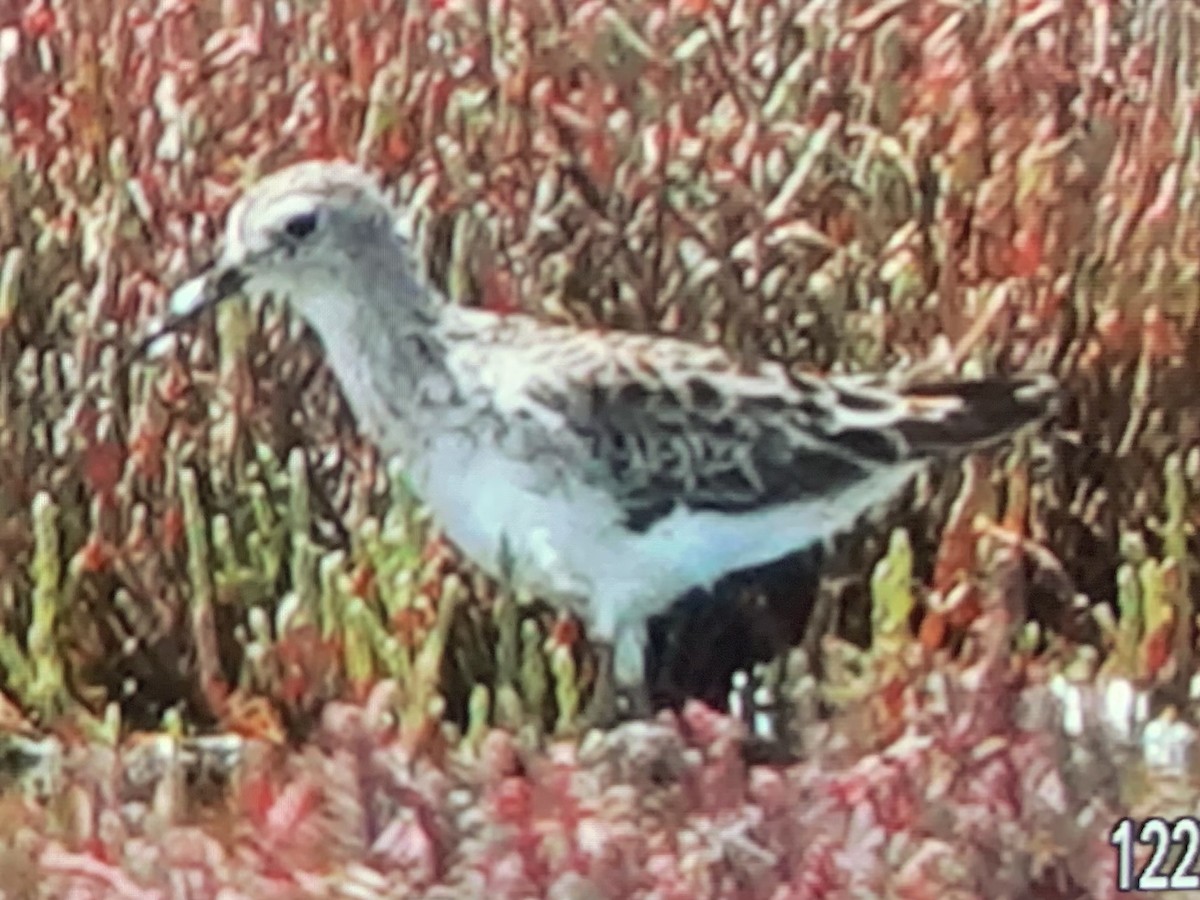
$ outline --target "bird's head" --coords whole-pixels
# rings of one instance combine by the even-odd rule
[[[312,162],[291,165],[260,180],[235,203],[227,218],[223,248],[218,260],[205,272],[178,288],[172,295],[168,321],[142,348],[206,310],[237,294],[271,293],[289,303],[319,334],[328,335],[356,316],[362,303],[374,300],[389,307],[382,313],[400,315],[428,301],[429,293],[416,283],[408,244],[398,232],[394,210],[369,175],[348,162]]]

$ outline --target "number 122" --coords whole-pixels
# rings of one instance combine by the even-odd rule
[[[1117,849],[1117,889],[1122,892],[1136,890],[1145,891],[1200,890],[1200,875],[1193,870],[1200,855],[1200,821],[1192,817],[1182,817],[1172,822],[1155,816],[1145,820],[1139,830],[1131,818],[1121,818],[1115,825],[1110,836],[1110,844]],[[1134,852],[1136,843],[1152,847],[1151,854],[1143,869],[1137,873]],[[1169,874],[1165,872],[1173,848],[1177,848],[1177,857]]]

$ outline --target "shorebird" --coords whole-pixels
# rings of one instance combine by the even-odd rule
[[[170,304],[176,322],[237,293],[271,293],[289,303],[318,337],[360,431],[386,455],[399,457],[412,487],[451,541],[483,571],[579,616],[598,649],[599,669],[590,715],[599,722],[615,715],[620,696],[645,710],[644,648],[647,622],[692,589],[709,587],[728,573],[752,569],[819,543],[852,526],[863,513],[890,500],[929,460],[993,445],[1049,413],[1057,389],[1049,376],[956,381],[891,390],[857,378],[800,376],[771,361],[747,370],[721,348],[670,337],[549,324],[527,314],[504,314],[453,304],[421,277],[408,242],[397,230],[397,211],[367,174],[350,163],[312,161],[285,167],[254,184],[230,209],[222,253],[212,267],[176,291]]]

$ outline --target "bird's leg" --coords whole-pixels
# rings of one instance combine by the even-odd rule
[[[618,701],[618,706],[624,718],[629,719],[646,719],[651,718],[654,712],[648,685],[642,681],[634,685],[618,685],[617,689]]]
[[[645,657],[647,634],[644,624],[618,628],[613,646],[612,673],[621,713],[627,718],[649,718],[653,712],[645,669]]]
[[[594,728],[607,728],[616,724],[620,719],[620,709],[619,698],[613,671],[613,646],[607,643],[595,642],[596,674],[594,678],[591,697],[583,714],[581,725],[584,731]]]
[[[649,717],[653,711],[648,688],[644,675],[644,647],[646,638],[644,628],[619,628],[612,644],[599,640],[595,641],[597,669],[592,696],[583,717],[584,727],[609,727],[624,719]]]

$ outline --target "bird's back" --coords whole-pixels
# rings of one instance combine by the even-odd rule
[[[1002,378],[917,385],[897,392],[853,379],[792,375],[779,363],[763,362],[753,372],[744,369],[719,347],[648,335],[552,326],[522,315],[502,317],[479,311],[454,309],[442,329],[453,374],[480,407],[515,427],[514,451],[567,458],[588,482],[612,494],[624,510],[629,527],[642,530],[677,505],[734,513],[838,490],[877,470],[990,445],[1052,412],[1057,388],[1050,377]]]

